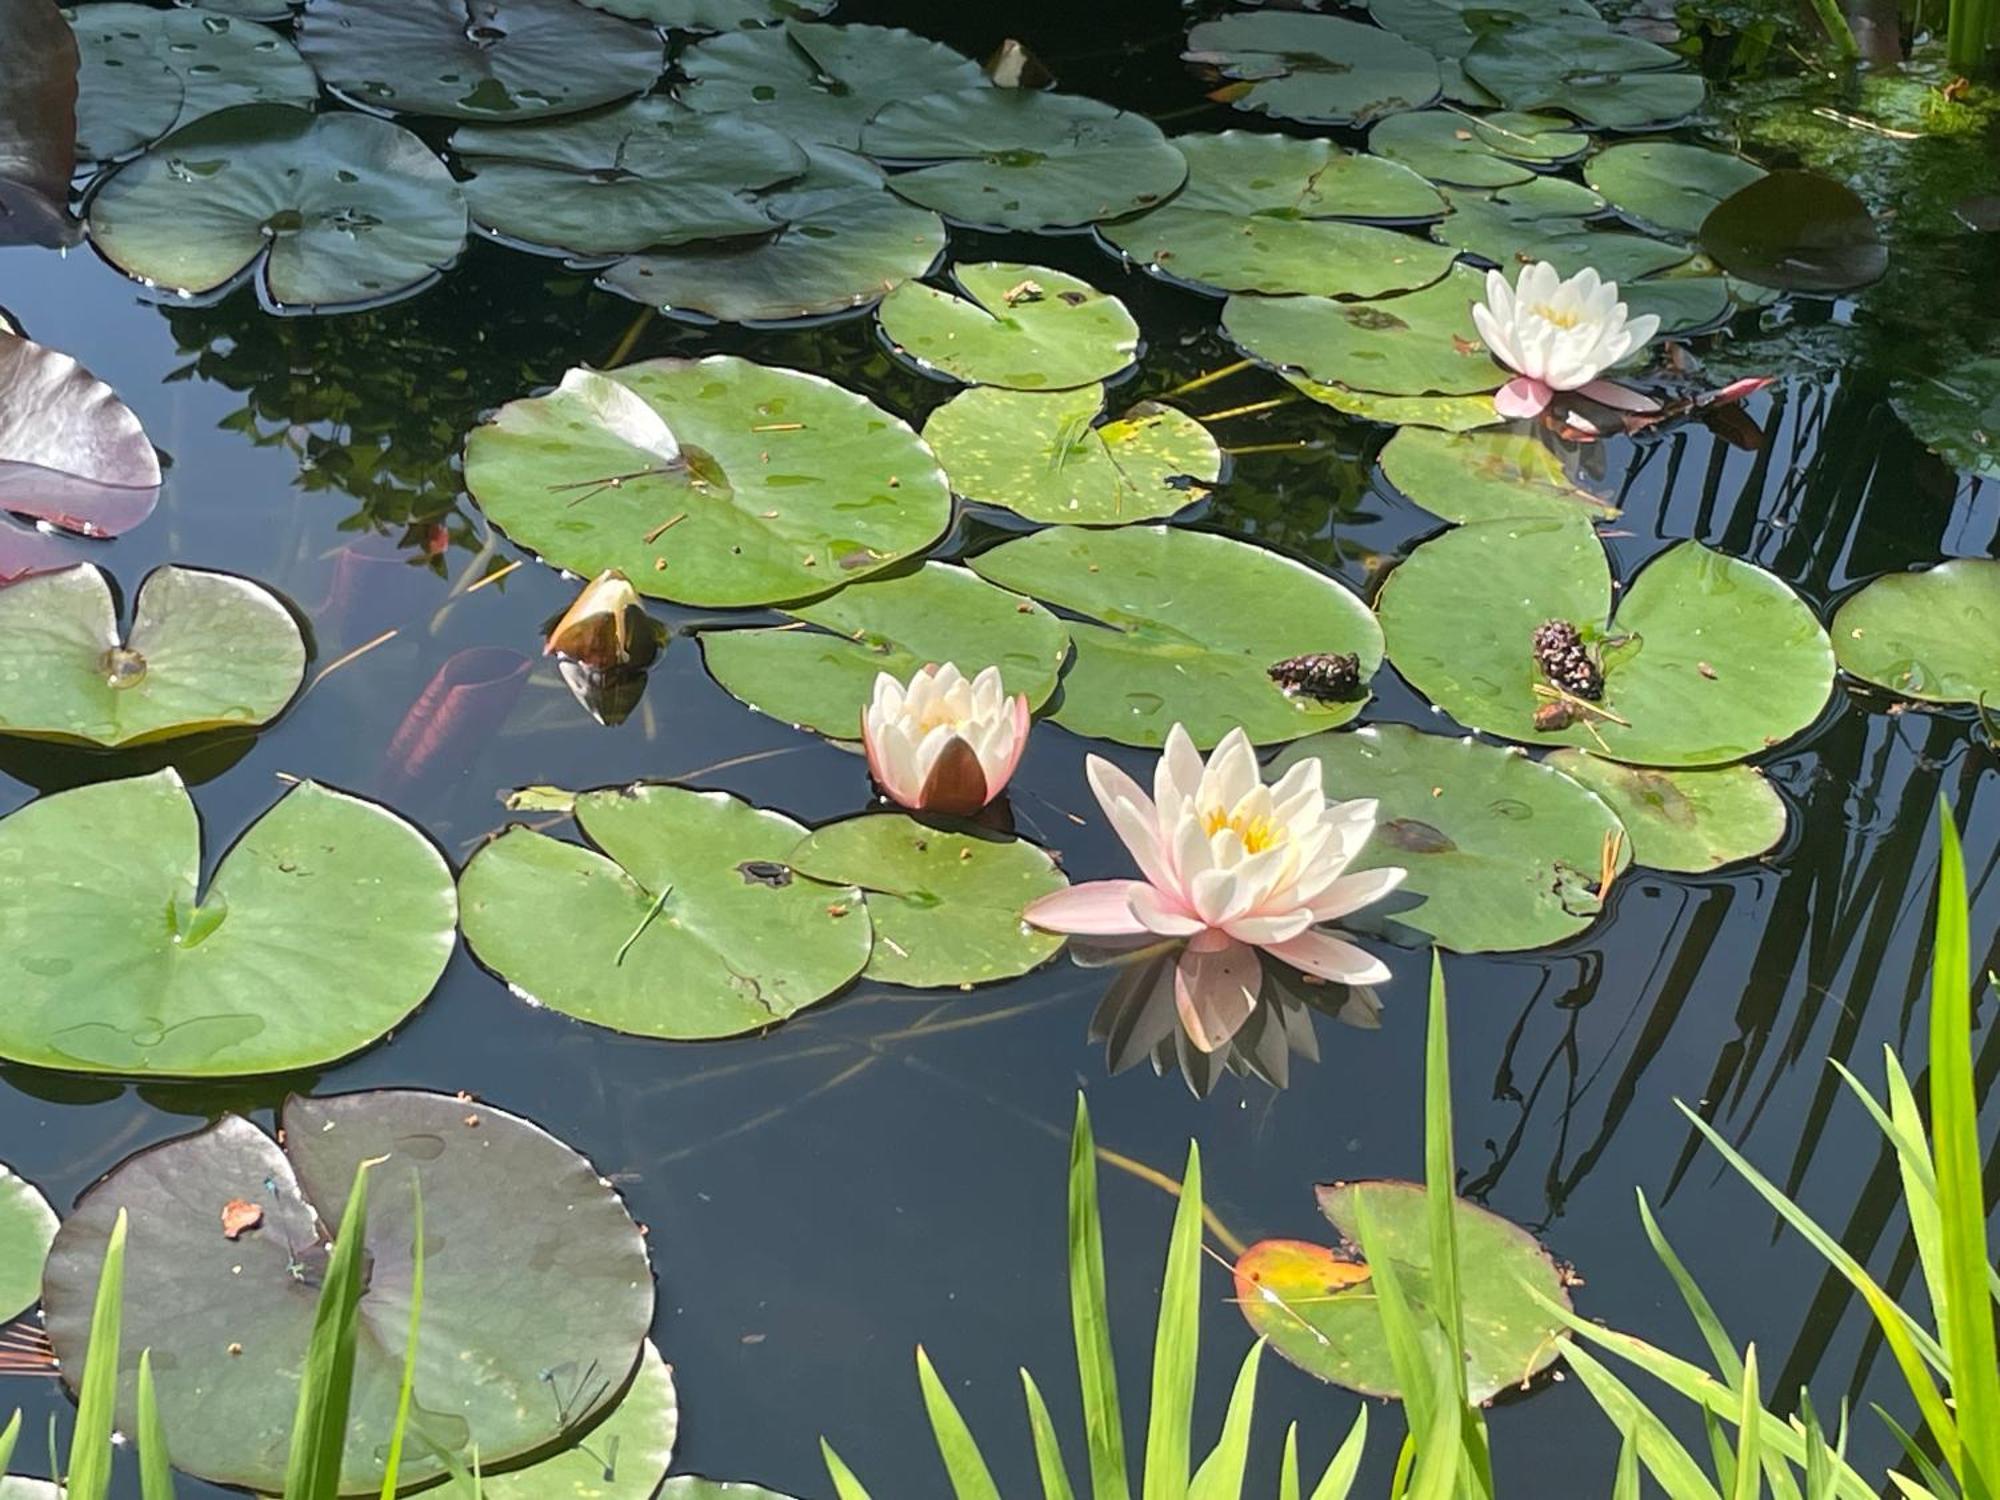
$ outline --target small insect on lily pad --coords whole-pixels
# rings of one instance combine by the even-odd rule
[[[1369,148],[1375,155],[1406,165],[1437,183],[1470,188],[1496,188],[1525,183],[1536,177],[1536,169],[1570,160],[1588,148],[1590,137],[1561,116],[1502,111],[1480,118],[1457,111],[1441,110],[1392,115],[1376,123],[1369,133]]]
[[[581,794],[573,807],[577,825],[594,847],[586,847],[513,826],[474,855],[460,878],[464,933],[474,955],[522,997],[571,1017],[630,1034],[691,1041],[763,1030],[840,990],[864,970],[872,948],[870,920],[860,891],[795,876],[785,862],[808,831],[780,813],[751,806],[724,793],[642,784]]]
[[[1975,704],[2000,710],[2000,562],[1977,558],[1953,559],[1919,572],[1888,575],[1868,584],[1841,605],[1833,619],[1832,638],[1839,664],[1847,673],[1904,697],[1933,702]]]
[[[1511,110],[1560,110],[1591,126],[1628,131],[1671,123],[1696,111],[1705,95],[1702,75],[1685,69],[1685,59],[1661,46],[1621,32],[1556,23],[1508,30],[1483,36],[1461,62],[1467,76]]]
[[[1127,369],[1138,356],[1140,329],[1121,301],[1080,279],[1049,268],[1016,263],[990,262],[955,266],[951,274],[958,293],[914,282],[904,283],[883,300],[876,314],[891,345],[924,370],[970,385],[993,385],[1022,390],[1065,389],[1104,380]]]
[[[60,1223],[58,1216],[40,1190],[4,1165],[0,1165],[0,1320],[11,1320],[35,1305],[40,1300],[44,1263]]]
[[[1617,813],[1631,841],[1633,862],[1655,869],[1698,874],[1768,852],[1783,838],[1788,820],[1785,801],[1759,769],[1745,765],[1679,770],[1623,765],[1579,749],[1565,747],[1550,753],[1542,762],[1596,792]]]
[[[881,813],[847,819],[821,827],[803,840],[785,861],[797,874],[834,885],[858,887],[865,895],[875,943],[863,977],[919,988],[952,988],[1009,978],[1032,971],[1062,948],[1064,937],[1029,926],[1021,916],[1028,904],[1069,884],[1046,852],[1031,843],[973,827],[923,821],[901,814]]]
[[[1426,1190],[1421,1184],[1383,1180],[1326,1185],[1317,1189],[1321,1210],[1349,1242],[1342,1252],[1295,1240],[1266,1240],[1247,1249],[1235,1265],[1237,1298],[1251,1327],[1288,1361],[1321,1379],[1370,1396],[1401,1397],[1368,1268],[1352,1244],[1359,1214],[1365,1213],[1372,1249],[1392,1260],[1405,1293],[1422,1313],[1434,1303]],[[1454,1201],[1469,1399],[1482,1404],[1505,1390],[1525,1384],[1560,1357],[1565,1337],[1561,1322],[1538,1301],[1535,1294],[1569,1308],[1568,1277],[1539,1242],[1522,1227],[1466,1200]]]
[[[1410,427],[1397,433],[1378,455],[1383,477],[1412,502],[1456,524],[1512,517],[1542,517],[1604,523],[1620,515],[1616,506],[1579,482],[1557,448],[1537,433],[1495,432],[1450,433],[1423,427]]]
[[[101,569],[83,565],[22,580],[0,592],[0,733],[111,747],[131,746],[220,728],[260,726],[281,712],[301,686],[307,654],[297,622],[277,597],[249,579],[173,566],[159,568],[140,584],[130,632],[121,640],[110,582]]]
[[[500,1473],[482,1472],[480,1500],[656,1500],[673,1455],[679,1427],[678,1397],[672,1371],[650,1339],[644,1346],[637,1371],[609,1413],[587,1431],[576,1431],[568,1445],[549,1457]]]
[[[1381,28],[1339,18],[1287,11],[1236,14],[1198,24],[1190,31],[1184,59],[1215,68],[1225,78],[1240,81],[1218,93],[1237,108],[1292,120],[1331,125],[1362,125],[1393,112],[1420,109],[1436,101],[1442,87],[1435,55]]]
[[[1585,180],[1624,217],[1647,229],[1682,236],[1693,236],[1716,206],[1742,188],[1766,175],[1763,168],[1730,153],[1679,142],[1654,140],[1615,144],[1592,156],[1582,167]]]

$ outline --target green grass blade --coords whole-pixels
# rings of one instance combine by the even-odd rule
[[[1126,1453],[1108,1311],[1094,1140],[1085,1100],[1079,1093],[1069,1169],[1069,1269],[1072,1319],[1093,1500],[1130,1500]]]
[[[1431,971],[1426,1054],[1425,1147],[1427,1195],[1427,1221],[1431,1267],[1432,1310],[1440,1322],[1450,1354],[1447,1389],[1455,1394],[1454,1407],[1466,1406],[1463,1311],[1456,1237],[1456,1181],[1452,1123],[1447,1005],[1441,959],[1434,949]]]
[[[400,1481],[400,1465],[411,1415],[425,1277],[424,1214],[420,1180],[412,1173],[412,1270],[408,1327],[395,1421],[392,1428],[379,1500],[395,1500]]]
[[[1186,1500],[1190,1473],[1190,1436],[1199,1347],[1199,1285],[1202,1226],[1202,1186],[1199,1149],[1192,1142],[1170,1238],[1156,1332],[1142,1494],[1145,1500]]]
[[[1738,1472],[1735,1451],[1725,1435],[1721,1421],[1712,1411],[1704,1409],[1702,1413],[1705,1434],[1710,1446],[1712,1461],[1719,1488],[1734,1500]]]
[[[1278,1491],[1278,1500],[1302,1500],[1301,1485],[1297,1447],[1297,1423],[1288,1425],[1281,1461]]]
[[[4,1429],[0,1429],[0,1474],[4,1474],[9,1467],[23,1424],[22,1412],[17,1407]]]
[[[1762,1453],[1761,1436],[1763,1409],[1759,1392],[1755,1346],[1751,1344],[1745,1351],[1741,1406],[1738,1419],[1738,1437],[1731,1500],[1757,1500],[1761,1492]]]
[[[1241,1500],[1247,1464],[1259,1366],[1265,1343],[1260,1338],[1251,1348],[1239,1370],[1218,1442],[1199,1468],[1188,1490],[1189,1500]]]
[[[108,1240],[96,1293],[72,1437],[65,1488],[66,1500],[105,1500],[112,1478],[112,1442],[117,1406],[124,1269],[128,1227],[126,1211],[120,1209]]]
[[[1000,1500],[1000,1493],[970,1429],[936,1372],[925,1350],[919,1345],[916,1354],[920,1385],[941,1459],[958,1500]]]
[[[1672,1500],[1722,1500],[1695,1459],[1649,1408],[1605,1366],[1573,1342],[1566,1356],[1570,1368],[1614,1424],[1623,1432],[1650,1474]]]
[[[1879,1418],[1897,1440],[1907,1460],[1917,1471],[1925,1488],[1940,1496],[1953,1496],[1956,1488],[1899,1422],[1880,1406],[1876,1406],[1875,1410]]]
[[[1661,1230],[1643,1190],[1638,1189],[1637,1198],[1642,1224],[1656,1256],[1668,1272],[1695,1322],[1721,1376],[1733,1389],[1742,1383],[1743,1364],[1718,1315]]]
[[[363,1291],[369,1172],[380,1157],[358,1164],[342,1221],[338,1228],[316,1306],[296,1405],[283,1494],[285,1500],[338,1500],[355,1359],[359,1304]]]
[[[1074,1500],[1074,1495],[1051,1417],[1044,1399],[1031,1374],[1025,1368],[1020,1371],[1039,1473],[1045,1500]]]
[[[1368,1408],[1364,1405],[1357,1413],[1356,1418],[1341,1446],[1336,1452],[1312,1493],[1311,1500],[1347,1500],[1355,1481],[1364,1452],[1368,1427]]]
[[[1375,1242],[1365,1195],[1355,1195],[1355,1238],[1370,1269],[1369,1283],[1376,1293],[1377,1310],[1398,1388],[1402,1391],[1408,1432],[1419,1446],[1428,1438],[1439,1404],[1452,1405],[1450,1390],[1437,1390],[1433,1384],[1434,1367],[1425,1334],[1391,1257]],[[1458,1410],[1453,1406],[1454,1421]]]
[[[1833,1457],[1808,1389],[1802,1386],[1799,1395],[1799,1418],[1803,1427],[1806,1446],[1805,1477],[1805,1500],[1834,1500]]]
[[[867,1491],[826,1440],[822,1437],[821,1444],[822,1457],[835,1489],[837,1500],[872,1500]]]
[[[149,1349],[141,1351],[138,1370],[136,1443],[141,1485],[142,1500],[174,1500],[175,1491],[172,1475],[170,1450],[159,1412]],[[6,1462],[0,1458],[0,1472],[4,1472]]]
[[[1626,1431],[1622,1437],[1611,1500],[1641,1500],[1642,1495],[1637,1445],[1630,1431]]]

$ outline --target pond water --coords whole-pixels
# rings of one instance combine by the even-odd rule
[[[1059,1414],[1075,1410],[1063,1276],[1066,1137],[1076,1091],[1087,1093],[1101,1144],[1172,1174],[1197,1139],[1214,1213],[1241,1238],[1323,1236],[1310,1185],[1340,1177],[1420,1176],[1425,955],[1394,948],[1377,1031],[1318,1020],[1319,1061],[1295,1060],[1288,1088],[1226,1076],[1206,1098],[1142,1065],[1113,1077],[1087,1029],[1108,977],[1063,961],[977,991],[919,993],[864,983],[760,1036],[693,1045],[628,1038],[522,1003],[460,947],[430,1001],[387,1041],[315,1074],[214,1084],[124,1083],[10,1066],[0,1070],[3,1157],[62,1207],[132,1151],[236,1109],[264,1121],[290,1090],[459,1089],[543,1124],[611,1176],[648,1232],[661,1294],[654,1338],[676,1370],[684,1418],[675,1469],[823,1495],[822,1433],[882,1496],[943,1493],[911,1366],[920,1339],[942,1368],[1010,1495],[1033,1488],[1015,1368],[1033,1368]],[[861,758],[746,708],[711,680],[692,638],[673,636],[629,721],[606,729],[584,715],[539,647],[578,583],[534,559],[474,593],[465,587],[520,554],[460,493],[459,443],[481,415],[586,363],[724,352],[828,375],[916,425],[952,391],[892,358],[867,317],[790,330],[693,327],[654,317],[554,262],[476,239],[460,263],[419,296],[367,312],[281,319],[241,288],[208,307],[150,297],[90,251],[0,250],[0,298],[36,339],[74,354],[116,388],[172,463],[157,514],[117,541],[73,546],[130,587],[165,561],[235,570],[282,592],[312,624],[313,671],[392,630],[255,738],[184,760],[213,860],[298,775],[388,801],[460,863],[509,820],[498,795],[533,782],[585,788],[653,778],[724,789],[812,824],[858,812],[872,795]],[[1448,957],[1463,1191],[1534,1230],[1582,1273],[1581,1311],[1692,1357],[1698,1342],[1641,1232],[1632,1190],[1643,1190],[1738,1339],[1755,1339],[1772,1387],[1864,1401],[1884,1367],[1859,1309],[1685,1125],[1673,1102],[1686,1100],[1900,1286],[1913,1266],[1891,1163],[1826,1059],[1875,1079],[1884,1044],[1914,1063],[1923,1023],[1935,800],[1946,797],[1963,825],[1980,953],[1999,918],[2000,795],[1974,714],[1899,707],[1843,681],[1816,725],[1761,762],[1790,809],[1789,832],[1770,855],[1700,877],[1629,871],[1583,936],[1533,953]],[[1767,435],[1753,453],[1694,423],[1641,443],[1615,437],[1593,454],[1624,513],[1607,538],[1619,577],[1686,537],[1774,571],[1820,615],[1874,576],[1995,550],[2000,491],[1927,452],[1891,407],[1881,338],[1821,373],[1791,371],[1747,406]],[[1384,570],[1439,525],[1387,485],[1372,462],[1389,430],[1297,400],[1215,423],[1232,456],[1225,482],[1185,520],[1302,558],[1369,597]],[[1013,34],[1054,65],[1065,87],[1189,129],[1276,128],[1210,103],[1179,57],[1189,17],[1171,2],[933,6],[845,0],[837,19],[907,25],[978,57]],[[1119,266],[1088,237],[952,231],[952,260],[1018,260],[1068,271],[1124,298],[1145,336],[1125,398],[1153,397],[1237,360],[1210,299]],[[1013,784],[1015,821],[1081,880],[1127,869],[1083,779],[1086,748],[1148,775],[1153,756],[1042,725]],[[1574,1382],[1555,1382],[1492,1412],[1497,1464],[1517,1494],[1591,1493],[1608,1485],[1616,1437]],[[1130,1385],[1139,1389],[1171,1199],[1132,1175],[1104,1173],[1114,1321]],[[1279,1422],[1297,1418],[1310,1461],[1329,1453],[1360,1399],[1269,1362],[1253,1484],[1268,1492]],[[448,660],[472,650],[479,672],[526,681],[419,755],[392,749],[410,707]],[[1200,1432],[1212,1432],[1247,1335],[1219,1267],[1206,1278]],[[0,757],[0,814],[108,771],[102,757],[9,744]],[[1176,399],[1199,416],[1289,395],[1275,375],[1253,368]],[[1385,667],[1364,720],[1445,728],[1428,704]],[[32,1435],[66,1403],[53,1381],[8,1380]],[[989,513],[963,518],[939,556],[976,552],[1004,532]],[[1858,1421],[1853,1456],[1865,1472],[1892,1461],[1887,1434]],[[1377,1438],[1361,1492],[1383,1489],[1394,1447]],[[1842,325],[1853,305],[1819,300],[1800,319]],[[652,605],[678,631],[718,612]],[[2000,1066],[1992,1033],[1979,1041],[1982,1086]]]

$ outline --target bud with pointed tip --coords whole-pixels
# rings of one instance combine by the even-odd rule
[[[976,814],[1002,792],[1025,750],[1031,711],[1026,695],[1006,696],[998,668],[989,666],[969,681],[953,663],[925,665],[904,685],[888,673],[878,674],[871,701],[861,715],[861,735],[872,775],[891,800],[908,809],[958,816]]]
[[[587,585],[549,633],[543,654],[567,658],[599,671],[623,667],[644,667],[658,654],[658,632],[636,590],[622,572],[608,568]]]

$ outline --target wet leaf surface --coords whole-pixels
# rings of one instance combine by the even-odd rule
[[[1457,111],[1440,110],[1392,115],[1376,123],[1369,133],[1369,148],[1378,156],[1404,164],[1440,184],[1473,188],[1496,188],[1530,182],[1538,168],[1566,161],[1587,150],[1590,138],[1562,116],[1505,111],[1474,118]]]
[[[1512,110],[1560,110],[1591,126],[1627,131],[1672,123],[1694,112],[1704,99],[1705,87],[1700,74],[1682,70],[1682,58],[1664,48],[1626,33],[1557,24],[1514,29],[1481,37],[1464,57],[1463,66],[1468,77]]]
[[[1521,516],[1608,522],[1620,514],[1614,504],[1578,481],[1572,471],[1573,451],[1569,458],[1540,433],[1500,432],[1448,433],[1426,427],[1411,427],[1397,433],[1378,456],[1382,477],[1412,502],[1456,524]]]
[[[1225,78],[1241,80],[1244,86],[1228,96],[1237,108],[1308,123],[1362,126],[1383,115],[1422,108],[1438,99],[1441,83],[1437,60],[1431,52],[1379,28],[1335,17],[1294,12],[1271,11],[1235,14],[1196,25],[1189,31],[1186,59],[1215,67]]]
[[[922,369],[968,384],[1027,390],[1062,389],[1086,385],[1120,373],[1136,361],[1140,329],[1121,301],[1078,278],[1045,267],[1015,263],[989,262],[954,266],[951,277],[957,293],[907,281],[885,298],[878,310],[882,331],[892,345]]]
[[[481,1500],[655,1500],[674,1452],[681,1417],[673,1372],[650,1340],[643,1347],[639,1368],[607,1416],[555,1455],[500,1474],[482,1473]]]
[[[1785,837],[1787,804],[1759,769],[1741,765],[1713,769],[1673,770],[1622,765],[1575,748],[1552,751],[1543,762],[1601,795],[1623,823],[1631,841],[1633,862],[1655,869],[1698,874],[1765,853]]]
[[[1959,557],[1920,572],[1893,574],[1874,580],[1844,602],[1834,616],[1831,635],[1840,667],[1853,675],[1903,697],[1946,703],[1972,703],[2000,709],[2000,561]]]
[[[1736,192],[1766,175],[1763,169],[1731,153],[1679,142],[1654,140],[1611,145],[1590,158],[1582,168],[1586,182],[1624,216],[1645,228],[1681,236],[1693,236],[1718,204]]]

